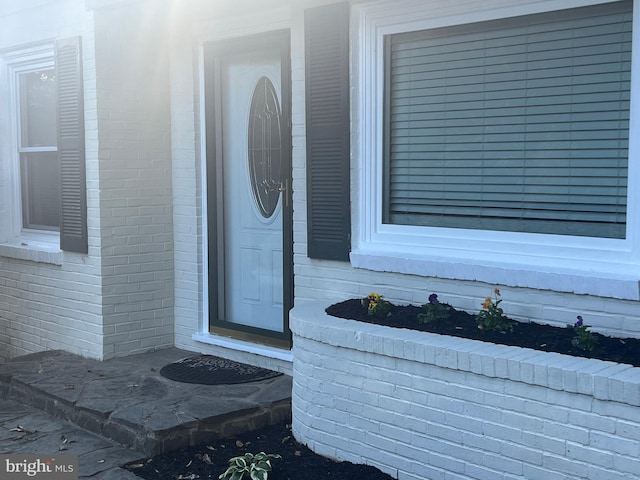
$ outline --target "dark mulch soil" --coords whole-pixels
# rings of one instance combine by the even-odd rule
[[[453,310],[449,318],[429,323],[419,323],[416,316],[423,311],[422,307],[414,306],[391,306],[390,314],[383,318],[367,315],[367,310],[362,305],[360,299],[352,299],[331,306],[325,310],[331,316],[394,327],[410,329],[507,345],[529,348],[543,351],[560,353],[580,357],[593,358],[640,366],[640,339],[632,338],[615,338],[593,333],[597,341],[594,351],[581,350],[571,343],[575,335],[573,328],[564,328],[532,323],[514,322],[513,332],[503,333],[479,330],[475,316],[463,311]]]
[[[318,455],[294,440],[289,426],[283,424],[266,427],[258,431],[239,435],[233,438],[163,454],[144,461],[130,464],[124,467],[142,478],[149,480],[183,480],[216,479],[227,469],[229,458],[249,452],[255,454],[261,452],[272,454],[278,454],[283,458],[272,460],[273,470],[268,476],[268,480],[393,480],[391,477],[370,466],[357,465],[347,462],[336,462]]]

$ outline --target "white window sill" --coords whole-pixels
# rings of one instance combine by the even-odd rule
[[[63,257],[63,253],[60,249],[59,244],[59,236],[57,233],[53,234],[41,233],[29,233],[25,234],[13,241],[0,244],[0,256],[4,257],[56,265],[62,265]]]
[[[584,265],[584,269],[573,268],[559,264],[555,265],[525,264],[513,263],[498,260],[486,261],[470,258],[462,258],[422,255],[415,255],[411,252],[389,251],[382,249],[367,248],[352,250],[350,257],[352,266],[356,268],[455,280],[478,281],[491,284],[572,293],[627,300],[640,300],[640,271],[631,265],[600,265],[598,269],[591,265]]]

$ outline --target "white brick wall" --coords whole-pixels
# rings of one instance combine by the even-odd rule
[[[102,355],[101,326],[100,288],[95,266],[84,265],[80,256],[65,254],[64,265],[60,266],[0,257],[0,360],[38,351],[54,349],[62,349],[78,354],[98,358]],[[71,271],[74,266],[78,271]]]
[[[147,4],[127,4],[95,11],[98,122],[100,169],[100,221],[103,294],[104,358],[122,356],[173,345],[174,276],[172,183],[168,46],[165,11],[158,9],[149,9]]]
[[[373,465],[401,480],[464,479],[578,480],[633,479],[640,471],[640,369],[618,364],[521,349],[349,321],[326,316],[323,302],[309,302],[297,306],[291,314],[294,337],[293,431],[296,437],[315,451],[335,458]]]
[[[174,28],[171,32],[171,57],[172,61],[171,76],[172,154],[174,203],[175,287],[175,346],[197,351],[191,336],[202,329],[204,288],[202,248],[203,234],[202,227],[201,190],[199,134],[199,121],[197,81],[198,77],[197,54],[193,48],[191,31],[183,25],[183,28]]]

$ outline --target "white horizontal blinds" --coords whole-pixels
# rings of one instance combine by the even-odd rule
[[[399,35],[387,36],[386,55],[387,77],[385,84],[385,223],[514,231],[613,238],[625,238],[625,231],[631,52],[631,1],[612,4]]]

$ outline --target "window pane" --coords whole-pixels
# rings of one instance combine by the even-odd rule
[[[22,200],[23,214],[23,224],[24,228],[51,230],[58,230],[60,222],[60,209],[61,199],[60,195],[59,162],[57,152],[39,152],[37,153],[22,153],[21,159]]]
[[[389,36],[386,60],[387,72],[385,219],[387,223],[615,238],[625,238],[631,53],[631,2],[621,2],[603,7],[589,7],[546,14]]]
[[[19,75],[20,101],[21,135],[21,147],[55,147],[57,143],[56,112],[56,83],[54,69],[46,69],[33,72],[23,73]]]

